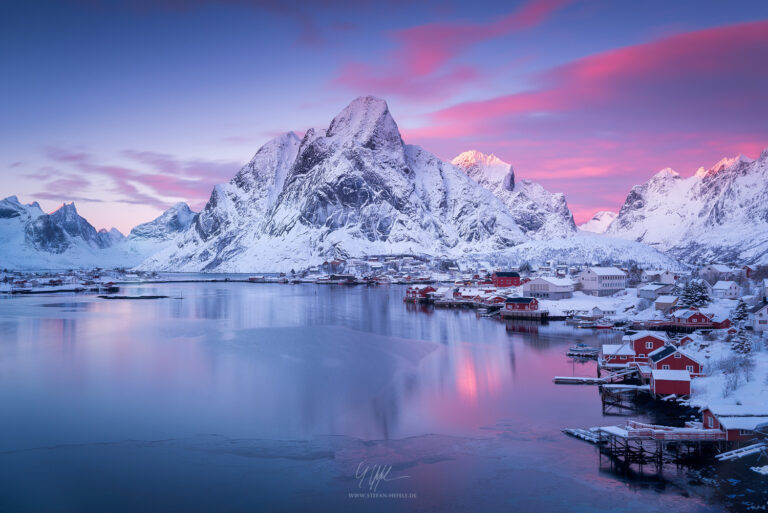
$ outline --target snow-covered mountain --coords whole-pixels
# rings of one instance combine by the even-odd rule
[[[148,259],[140,268],[194,271],[244,271],[282,269],[319,262],[327,258],[366,254],[417,253],[448,255],[496,251],[528,240],[514,218],[502,202],[456,167],[439,159],[419,147],[404,144],[386,103],[372,96],[356,99],[334,118],[327,129],[309,129],[301,140],[293,133],[284,134],[265,144],[230,182],[215,187],[207,204],[194,223],[172,246]]]
[[[645,184],[633,187],[617,217],[605,233],[613,236],[643,242],[689,262],[734,261],[749,263],[768,263],[768,148],[754,161],[742,156],[722,160],[709,169],[700,168],[692,177],[684,178],[671,169],[665,169],[656,174]]]
[[[179,202],[172,206],[157,218],[149,222],[138,225],[132,229],[128,237],[128,241],[155,241],[164,243],[178,234],[188,229],[193,222],[197,214],[191,210],[189,206],[183,202]]]
[[[512,166],[492,154],[488,155],[472,150],[460,154],[450,162],[461,169],[471,178],[491,192],[505,204],[515,221],[528,236],[537,239],[547,239],[567,237],[572,235],[577,231],[565,197],[562,193],[551,193],[538,184],[528,180],[515,181],[515,175]]]
[[[124,237],[117,229],[98,231],[86,220],[79,215],[73,203],[66,203],[54,212],[47,214],[42,210],[37,202],[25,205],[20,203],[17,197],[12,196],[0,201],[0,267],[19,268],[53,268],[109,266],[120,262],[112,248],[121,243]]]
[[[583,231],[600,234],[605,233],[609,226],[618,215],[616,212],[608,211],[599,211],[588,221],[578,226],[579,229]]]
[[[195,216],[185,203],[177,204],[152,222],[136,227],[127,238],[115,228],[97,230],[78,213],[74,203],[66,203],[50,214],[46,214],[37,202],[27,205],[20,203],[17,197],[12,196],[0,201],[0,267],[18,269],[51,269],[97,267],[133,267],[168,244],[178,233],[189,227]]]

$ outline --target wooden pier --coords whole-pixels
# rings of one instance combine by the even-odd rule
[[[550,321],[549,311],[545,310],[535,310],[531,311],[517,310],[510,310],[502,309],[500,312],[501,317],[505,319],[528,320],[542,323]]]
[[[654,425],[629,420],[624,426],[605,426],[586,429],[566,429],[564,433],[599,446],[601,456],[605,455],[627,468],[631,465],[652,465],[659,468],[666,463],[681,463],[688,460],[692,460],[721,451],[727,445],[725,433],[718,429],[706,429],[699,427],[678,427]]]

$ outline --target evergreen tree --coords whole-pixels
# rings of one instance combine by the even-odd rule
[[[739,299],[738,303],[732,314],[732,318],[735,324],[741,326],[743,322],[747,320],[748,316],[747,306],[745,302],[741,299]]]

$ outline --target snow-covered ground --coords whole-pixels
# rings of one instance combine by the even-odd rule
[[[743,365],[743,356],[732,350],[730,342],[722,339],[706,340],[703,336],[696,334],[693,341],[685,346],[684,350],[705,364],[706,377],[698,378],[692,381],[692,394],[689,404],[701,408],[734,405],[752,406],[764,412],[768,407],[768,351],[765,346],[766,339],[758,338],[750,357],[752,364],[748,368]]]
[[[637,296],[637,289],[631,288],[612,296],[600,297],[588,295],[578,291],[574,292],[572,298],[556,300],[539,299],[539,309],[548,310],[552,316],[561,316],[576,311],[586,311],[591,309],[597,307],[604,311],[616,311],[615,319],[624,319],[634,318],[634,315],[637,310],[640,300]]]

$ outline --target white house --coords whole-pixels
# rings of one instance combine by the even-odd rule
[[[538,277],[528,282],[523,285],[523,295],[529,297],[552,299],[559,299],[570,298],[573,296],[574,284],[572,280],[568,278],[546,277]]]
[[[607,296],[612,295],[626,288],[627,276],[622,270],[615,267],[587,267],[579,275],[579,281],[585,294],[596,296]]]
[[[768,331],[768,304],[761,304],[751,309],[752,324],[754,331],[759,332]]]
[[[712,293],[713,297],[717,298],[726,299],[734,299],[739,297],[739,293],[740,289],[739,285],[733,281],[724,281],[720,280],[712,288]]]

